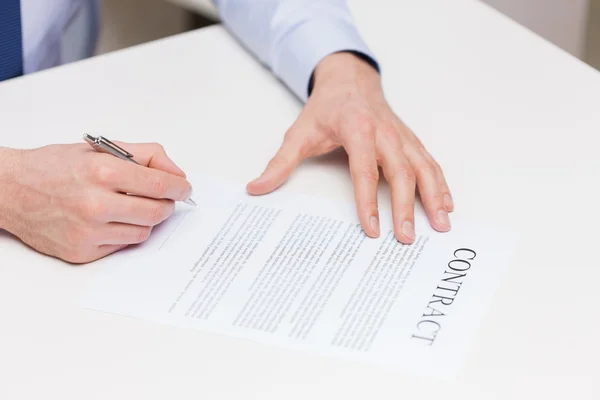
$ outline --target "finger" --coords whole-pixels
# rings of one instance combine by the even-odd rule
[[[393,220],[395,235],[398,241],[404,244],[411,244],[415,241],[414,208],[415,203],[416,181],[415,173],[412,166],[403,154],[402,149],[398,146],[382,146],[382,168],[391,190]]]
[[[83,252],[74,255],[60,256],[60,258],[69,263],[76,265],[80,265],[90,263],[96,261],[109,255],[119,251],[127,247],[127,245],[102,245],[98,247],[87,252]]]
[[[100,259],[124,249],[129,246],[126,244],[122,244],[124,245],[100,245],[97,250],[95,256],[96,260]]]
[[[443,194],[437,178],[437,172],[435,166],[424,157],[423,153],[411,146],[405,146],[405,153],[414,169],[417,181],[418,189],[427,215],[432,227],[436,230],[442,232],[450,231],[451,227],[449,216],[443,201]]]
[[[163,146],[157,143],[131,143],[115,142],[116,144],[134,155],[134,160],[144,166],[162,171],[185,178],[186,178],[186,174],[169,158]]]
[[[161,223],[170,217],[173,213],[175,209],[175,203],[170,200],[159,200],[122,194],[114,194],[107,203],[104,214],[98,220],[105,222],[116,222],[135,225],[152,227]]]
[[[433,165],[436,171],[437,180],[440,186],[440,189],[442,193],[444,206],[447,212],[452,212],[454,209],[454,202],[448,185],[443,172],[440,166],[426,150],[422,149],[421,151],[426,159]]]
[[[355,191],[355,199],[357,206],[358,213],[361,224],[366,234],[371,237],[379,237],[380,233],[380,229],[377,196],[379,176],[374,136],[371,131],[361,134],[357,134],[349,138],[344,144],[344,146],[349,156],[349,162],[351,175]]]
[[[108,157],[102,154],[98,154],[99,157],[103,157],[102,162],[98,164],[94,171],[96,181],[105,187],[114,191],[131,194],[156,199],[167,199],[177,201],[182,201],[188,199],[191,195],[192,189],[191,185],[185,178],[157,169],[147,168],[143,166],[125,162],[115,157]]]
[[[304,135],[308,133],[303,131],[299,126],[293,126],[286,135],[282,145],[276,154],[270,161],[260,177],[251,182],[247,186],[247,190],[250,195],[261,195],[269,193],[280,187],[289,177],[294,170],[303,160],[309,152],[303,139]]]
[[[149,238],[153,227],[116,223],[108,223],[102,230],[99,236],[100,245],[129,245],[143,243]]]
[[[437,163],[436,164],[437,178],[440,185],[440,189],[442,193],[443,197],[443,201],[446,211],[450,213],[454,211],[454,203],[453,198],[443,172]]]

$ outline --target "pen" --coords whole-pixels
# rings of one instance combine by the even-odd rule
[[[134,155],[130,153],[125,150],[102,136],[94,137],[88,134],[84,134],[83,138],[94,150],[112,155],[126,161],[130,161],[139,165],[141,165],[133,159]],[[188,205],[196,206],[196,203],[190,198],[183,201]]]

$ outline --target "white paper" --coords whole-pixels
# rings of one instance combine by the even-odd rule
[[[417,241],[411,246],[400,245],[393,237],[390,213],[381,212],[382,233],[380,239],[370,239],[361,231],[354,205],[276,193],[263,197],[253,197],[219,184],[205,182],[196,208],[181,206],[171,219],[156,229],[148,243],[104,259],[104,266],[85,298],[85,306],[96,310],[181,326],[196,328],[285,347],[400,367],[410,372],[450,379],[458,374],[496,284],[508,264],[514,245],[512,237],[494,230],[456,225],[450,233],[440,234],[432,230],[424,217],[416,217]]]

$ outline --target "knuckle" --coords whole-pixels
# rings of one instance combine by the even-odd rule
[[[401,145],[401,152],[406,155],[415,155],[419,156],[421,154],[419,148],[415,146],[415,144],[410,141],[404,141]]]
[[[431,213],[435,213],[439,209],[443,209],[444,207],[443,198],[443,194],[439,191],[435,190],[420,194],[425,210]]]
[[[383,122],[379,128],[379,130],[384,137],[389,140],[397,139],[398,137],[398,130],[395,124],[394,124],[390,122]]]
[[[149,238],[152,231],[152,228],[150,227],[140,227],[137,236],[137,242],[140,243],[145,242]]]
[[[286,132],[284,136],[284,143],[288,141],[292,140],[297,136],[301,134],[303,130],[299,127],[297,122],[289,128]]]
[[[365,208],[369,210],[377,210],[378,206],[378,203],[376,198],[369,197],[369,198],[363,201],[362,203]]]
[[[320,138],[315,135],[310,134],[304,136],[301,143],[300,148],[296,152],[298,156],[305,157],[312,152],[312,150],[318,147],[321,141]]]
[[[354,128],[358,134],[364,137],[373,137],[374,133],[376,129],[376,121],[374,116],[370,113],[366,111],[358,111],[354,123]]]
[[[416,174],[414,170],[410,164],[406,163],[403,163],[396,168],[392,168],[389,174],[389,180],[393,182],[396,181],[401,181],[411,185],[411,186],[415,185],[416,181]]]
[[[367,166],[363,166],[360,171],[360,175],[362,179],[370,183],[377,183],[379,179],[379,171],[377,167]]]
[[[79,251],[83,248],[90,243],[92,235],[92,229],[82,226],[75,226],[67,229],[65,233],[66,238],[66,243],[70,249],[72,249],[75,251]]]
[[[396,203],[394,212],[395,211],[401,220],[403,220],[408,219],[406,218],[412,219],[414,212],[414,203],[400,203],[402,204],[397,204]]]
[[[151,185],[153,193],[157,196],[161,198],[165,197],[167,193],[169,188],[168,184],[165,179],[161,176],[156,176],[151,179]]]
[[[93,261],[93,258],[90,251],[81,249],[74,249],[72,250],[65,251],[59,254],[59,258],[63,259],[63,260],[73,264],[82,264],[87,263]]]
[[[94,167],[94,174],[96,181],[104,185],[110,184],[116,180],[119,174],[117,170],[111,166],[107,165],[98,165]]]
[[[157,154],[166,154],[166,150],[165,150],[164,146],[159,143],[155,142],[151,143],[151,145],[152,148],[154,153]]]
[[[435,191],[435,192],[428,195],[429,201],[432,204],[437,208],[441,207],[443,204],[443,193],[440,191]]]
[[[417,169],[420,176],[421,175],[428,175],[437,177],[437,170],[435,166],[432,162],[426,161],[418,165]]]
[[[101,220],[106,215],[108,211],[106,205],[106,204],[94,197],[88,197],[86,201],[82,205],[82,212],[85,219],[90,220]]]
[[[442,172],[441,171],[441,167],[438,162],[429,155],[429,163],[430,163],[434,170]]]
[[[148,217],[149,217],[149,221],[153,226],[157,225],[163,221],[168,217],[169,213],[169,209],[164,205],[160,203],[155,204],[150,209]]]
[[[383,144],[385,145],[393,147],[391,148],[395,148],[397,147],[399,143],[399,139],[398,134],[394,131],[393,131],[385,129],[379,131],[378,135],[378,139],[382,139]]]

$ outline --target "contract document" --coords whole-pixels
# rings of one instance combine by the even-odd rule
[[[381,237],[370,239],[361,230],[354,204],[277,192],[263,197],[250,197],[242,190],[207,181],[199,185],[203,190],[196,209],[182,205],[171,218],[156,229],[149,241],[100,261],[103,265],[84,299],[84,306],[96,310],[185,327],[192,327],[226,335],[329,356],[342,357],[398,367],[414,373],[450,377],[459,373],[495,288],[509,262],[516,242],[511,235],[492,229],[455,224],[451,232],[442,234],[432,230],[426,218],[417,213],[416,220],[417,237],[413,245],[402,245],[394,238],[391,212],[381,209]]]

